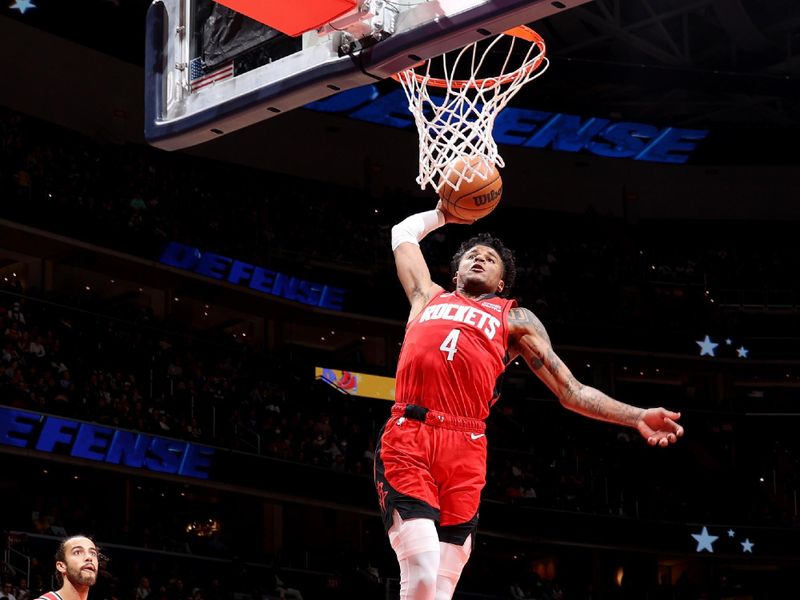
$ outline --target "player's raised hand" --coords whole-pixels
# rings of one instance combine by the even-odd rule
[[[436,209],[440,211],[444,215],[446,223],[467,224],[467,225],[475,223],[475,219],[468,220],[457,217],[448,212],[445,208],[442,200],[440,199],[437,204]]]
[[[680,413],[667,410],[659,407],[644,410],[636,425],[637,429],[647,441],[649,445],[654,446],[666,447],[677,442],[677,438],[683,436],[685,429],[676,422],[681,417]]]

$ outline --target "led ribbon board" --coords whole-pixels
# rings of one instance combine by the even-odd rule
[[[53,454],[153,472],[208,480],[215,461],[215,449],[203,445],[59,417],[4,407],[0,407],[0,447],[32,450],[46,454]]]
[[[309,281],[210,252],[203,252],[197,248],[176,242],[169,242],[160,258],[160,263],[198,274],[211,279],[249,288],[259,292],[308,305],[336,311],[341,311],[347,293],[345,289]]]
[[[587,152],[601,157],[630,159],[651,162],[678,164],[687,163],[698,142],[708,137],[708,130],[661,127],[650,124],[532,110],[508,106],[497,115],[492,134],[498,144],[572,152]],[[340,114],[359,120],[402,129],[411,129],[415,126],[404,91],[397,89],[382,95],[375,85],[369,85],[343,92],[329,98],[308,104],[306,108],[321,112]]]
[[[345,371],[321,367],[315,367],[315,377],[341,392],[349,395],[393,401],[395,400],[395,378],[379,376],[350,371]]]

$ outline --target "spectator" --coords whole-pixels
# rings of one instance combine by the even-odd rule
[[[0,600],[17,600],[13,592],[13,585],[10,579],[5,579],[2,585],[2,594],[0,594]]]
[[[28,353],[34,357],[38,359],[42,359],[46,356],[46,351],[44,345],[43,345],[41,336],[37,336],[29,343]]]
[[[28,582],[26,578],[22,576],[19,580],[19,582],[14,590],[14,594],[17,600],[30,600],[31,596],[31,592],[28,586]]]
[[[273,594],[281,600],[304,600],[301,592],[297,589],[286,586],[281,578],[276,573],[274,576],[274,581]]]
[[[26,325],[26,321],[24,316],[21,310],[21,305],[19,301],[15,301],[12,305],[8,312],[8,316],[11,321],[18,323],[22,329]]]
[[[152,592],[150,585],[150,581],[148,577],[144,576],[140,578],[139,583],[135,591],[134,596],[134,600],[147,600],[150,596]]]

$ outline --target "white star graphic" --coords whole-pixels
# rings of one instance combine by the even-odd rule
[[[745,553],[751,553],[752,555],[752,548],[754,547],[754,543],[750,542],[750,541],[747,537],[744,542],[741,542],[742,548],[742,552]]]
[[[735,537],[735,531],[731,529],[729,529],[727,533],[729,538],[731,538]]]
[[[706,550],[711,553],[713,553],[712,543],[718,539],[718,536],[709,535],[706,525],[705,527],[704,525],[700,534],[690,534],[698,543],[696,551],[699,552]]]
[[[24,14],[27,10],[32,8],[36,8],[32,0],[15,0],[15,2],[9,6],[9,9],[14,10],[19,10],[21,14]]]
[[[730,338],[726,338],[725,343],[727,345],[732,345],[732,340]]]
[[[706,335],[704,340],[695,342],[701,347],[700,356],[703,356],[707,355],[713,357],[715,356],[715,349],[719,344],[711,341],[710,336]]]
[[[742,346],[736,350],[737,352],[737,356],[740,358],[747,358],[749,352],[748,348],[747,350],[744,346]]]

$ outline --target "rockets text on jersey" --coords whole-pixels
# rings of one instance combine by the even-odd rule
[[[499,319],[475,307],[448,303],[431,306],[427,306],[423,311],[419,319],[420,323],[430,320],[435,320],[440,319],[475,326],[485,334],[489,340],[493,339],[501,324]]]

